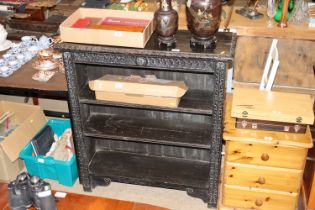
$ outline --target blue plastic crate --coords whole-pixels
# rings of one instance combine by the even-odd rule
[[[30,175],[34,175],[38,176],[43,179],[48,178],[46,179],[58,180],[59,183],[66,186],[72,186],[75,182],[78,177],[78,172],[76,158],[74,154],[70,161],[64,161],[56,160],[52,157],[36,156],[32,156],[33,150],[31,143],[28,143],[20,153],[19,157],[24,160],[27,170]],[[63,135],[64,130],[71,127],[70,120],[64,120],[52,119],[47,122],[47,125],[50,125],[55,133],[59,136]]]

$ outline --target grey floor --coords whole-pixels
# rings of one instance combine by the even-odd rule
[[[72,192],[82,194],[92,195],[123,200],[145,203],[159,206],[175,210],[211,210],[207,206],[202,200],[188,196],[185,191],[181,191],[161,188],[141,186],[118,183],[112,183],[107,187],[96,187],[91,194],[83,191],[82,187],[77,181],[73,187],[67,187],[60,185],[54,181],[49,181],[51,184],[53,189],[59,191],[68,192]],[[43,109],[58,111],[68,111],[67,103],[62,101],[40,99],[39,103]],[[0,95],[0,100],[6,100],[18,102],[23,102],[24,98],[20,97],[16,97]],[[30,99],[29,104],[33,101]]]
[[[173,190],[169,189],[142,186],[126,184],[118,183],[112,183],[106,187],[96,187],[91,194],[83,191],[82,187],[77,181],[72,188],[59,185],[59,184],[53,181],[54,182],[50,182],[53,188],[53,189],[62,191],[79,193],[82,194],[93,195],[97,196],[117,199],[138,202],[145,203],[167,208],[175,210],[210,210],[205,203],[203,203],[200,199],[191,197],[187,195],[184,191]]]

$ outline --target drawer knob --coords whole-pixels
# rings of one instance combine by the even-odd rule
[[[263,153],[261,156],[261,160],[266,161],[270,160],[269,159],[269,155],[267,153]]]
[[[256,199],[255,204],[255,205],[259,207],[263,205],[263,201],[259,199]]]
[[[265,178],[263,177],[259,177],[257,183],[261,184],[265,184]]]

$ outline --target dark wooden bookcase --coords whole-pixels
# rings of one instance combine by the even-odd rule
[[[233,58],[236,39],[235,33],[217,33],[217,48],[213,51],[190,48],[190,34],[186,31],[179,31],[176,36],[177,40],[176,50],[163,49],[157,45],[156,35],[152,36],[144,49],[102,46],[67,43],[58,44],[55,48],[63,52],[69,95],[69,104],[77,156],[79,165],[80,181],[86,191],[91,191],[96,185],[108,185],[112,181],[185,190],[192,196],[199,197],[211,207],[216,206],[217,202],[221,157],[223,117],[223,109],[225,90],[225,80],[226,70]],[[95,93],[88,88],[88,81],[98,78],[105,74],[128,75],[156,75],[158,79],[179,80],[184,80],[189,89],[182,99],[178,108],[169,108],[95,100]]]

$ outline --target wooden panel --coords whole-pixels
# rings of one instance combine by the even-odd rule
[[[225,125],[223,136],[224,140],[229,141],[249,142],[254,143],[259,143],[276,146],[290,146],[297,147],[312,148],[313,144],[310,131],[308,126],[307,132],[304,134],[296,134],[294,133],[290,134],[283,132],[278,132],[258,130],[240,129],[235,128],[236,119],[231,117],[231,112],[232,96],[227,94],[226,99],[225,114],[224,127]]]
[[[294,123],[308,124],[312,125],[314,122],[313,106],[313,102],[310,96],[305,94],[288,93],[272,91],[269,92],[251,88],[238,88],[240,87],[234,89],[232,105],[231,117],[246,118],[260,120],[277,121],[281,122]],[[243,116],[244,111],[247,115]]]
[[[125,182],[133,184],[137,184],[162,187],[160,186],[170,186],[174,189],[185,189],[188,187],[193,187],[201,189],[209,189],[209,180],[208,175],[210,166],[208,162],[204,161],[195,161],[176,158],[170,158],[158,156],[149,156],[122,152],[98,151],[93,157],[89,165],[90,174],[99,177],[105,177],[109,178],[113,181]]]
[[[299,169],[303,170],[304,169],[306,154],[307,156],[307,149],[299,148],[295,148],[276,146],[265,145],[265,144],[237,142],[228,141],[226,145],[226,160],[229,162],[233,162],[247,164],[252,164],[268,166],[295,169]]]
[[[253,189],[249,190],[249,188],[233,187],[235,186],[224,185],[223,193],[223,204],[227,206],[239,207],[248,209],[265,210],[296,210],[297,199],[298,197],[296,193],[288,194],[283,193],[276,191],[259,190]]]
[[[277,47],[278,48],[280,64],[275,80],[274,89],[287,90],[285,91],[292,92],[309,93],[315,96],[315,80],[313,67],[315,63],[315,54],[312,53],[315,46],[315,42],[303,40],[279,39]],[[234,66],[234,79],[235,85],[250,86],[257,88],[260,81],[271,44],[272,40],[271,38],[256,37],[238,37],[235,55]]]
[[[230,185],[234,185],[248,187],[254,187],[264,189],[278,190],[282,191],[291,192],[299,192],[302,176],[302,170],[286,169],[270,167],[266,167],[262,166],[241,164],[231,163],[227,162],[225,165],[224,178],[224,183]]]

